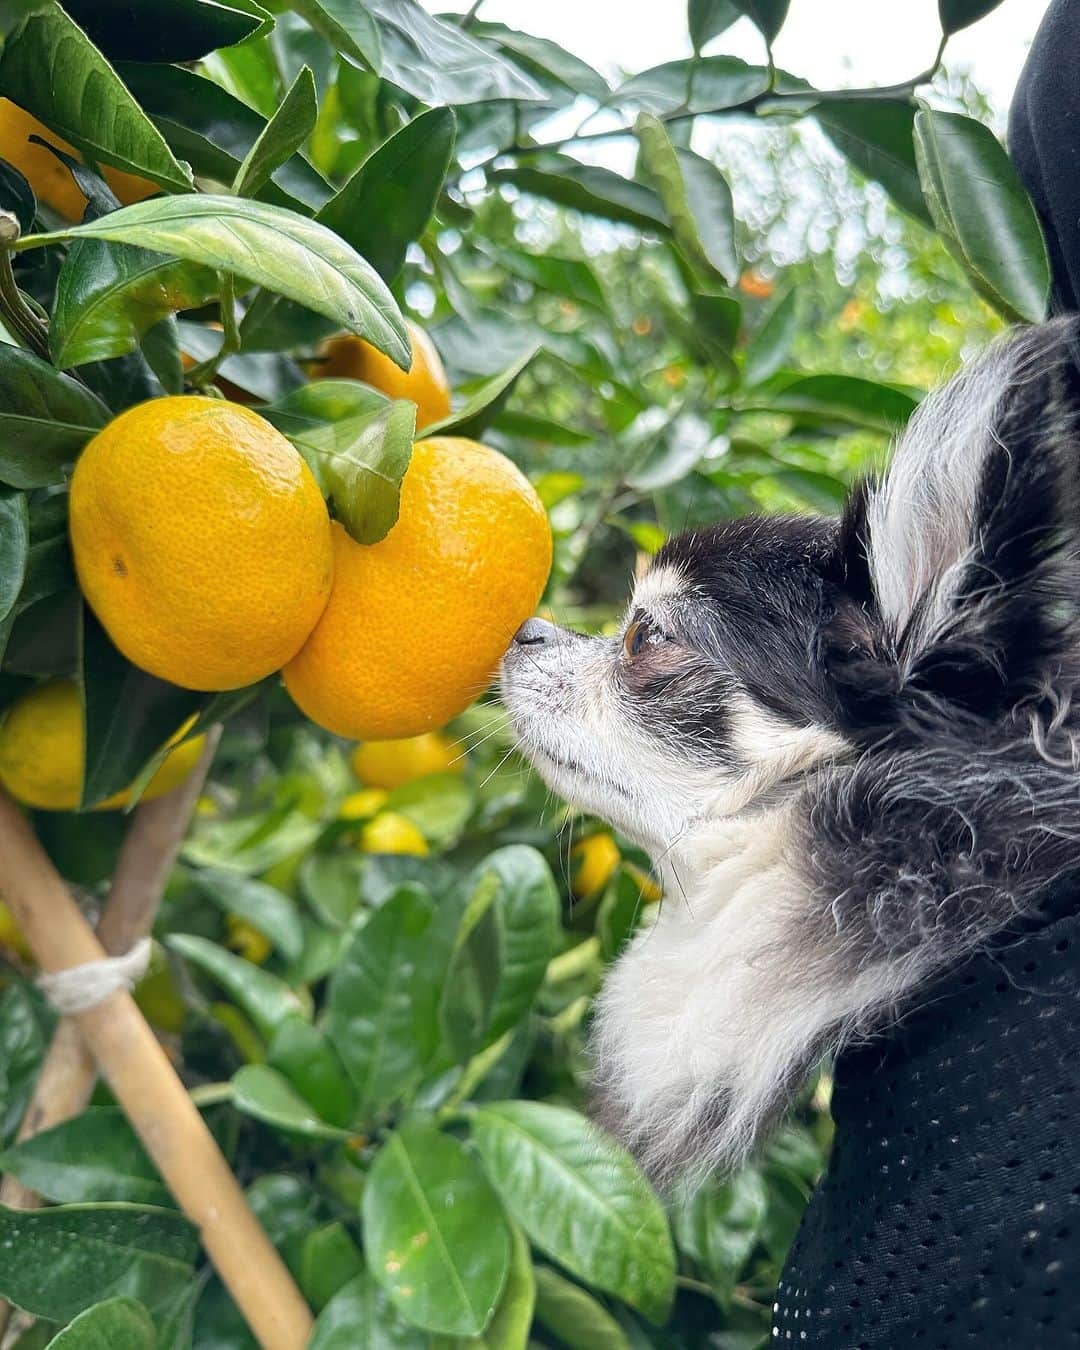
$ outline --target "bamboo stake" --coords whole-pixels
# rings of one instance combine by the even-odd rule
[[[197,1226],[210,1259],[264,1350],[304,1350],[311,1330],[311,1315],[288,1271],[250,1209],[240,1187],[164,1051],[129,994],[119,989],[97,1005],[72,1017],[104,1077],[185,1214]],[[0,891],[42,970],[51,973],[102,959],[107,953],[70,896],[23,814],[6,795],[0,792]]]

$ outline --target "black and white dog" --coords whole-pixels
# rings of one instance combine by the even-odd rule
[[[689,1167],[735,1166],[780,1113],[821,1055],[886,1026],[926,983],[1032,909],[1047,883],[1080,861],[1080,627],[1080,324],[1060,320],[1009,335],[921,404],[901,438],[888,476],[854,490],[842,519],[783,517],[738,519],[671,540],[636,588],[621,638],[585,637],[534,619],[521,628],[502,668],[503,693],[522,748],[552,788],[648,848],[664,881],[665,900],[611,972],[599,1007],[593,1045],[600,1116],[661,1180]]]

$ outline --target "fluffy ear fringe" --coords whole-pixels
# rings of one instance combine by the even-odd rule
[[[920,408],[898,447],[892,468],[881,484],[863,483],[852,492],[841,526],[832,573],[843,597],[823,642],[823,655],[836,688],[842,722],[849,734],[876,738],[890,731],[966,730],[1038,699],[1078,662],[1077,617],[1080,577],[1080,321],[1065,318],[1000,342]]]

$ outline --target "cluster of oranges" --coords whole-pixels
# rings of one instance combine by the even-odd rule
[[[531,484],[509,459],[487,446],[461,437],[436,436],[418,441],[401,486],[399,519],[379,543],[361,545],[330,515],[312,470],[289,440],[253,408],[200,394],[156,398],[122,412],[85,446],[70,483],[70,536],[78,583],[87,602],[121,653],[148,673],[190,690],[223,691],[248,686],[278,672],[304,714],[336,734],[366,742],[430,734],[464,709],[484,689],[517,626],[535,609],[551,567],[551,534],[544,510]],[[32,689],[10,708],[0,727],[0,783],[23,802],[38,807],[69,810],[79,804],[85,753],[83,704],[75,681],[55,680]],[[450,389],[437,352],[427,335],[409,323],[414,362],[406,373],[358,337],[338,337],[325,345],[317,375],[353,378],[416,404],[418,429],[450,415]],[[0,126],[8,156],[31,180],[40,198],[71,219],[86,205],[63,164],[26,138],[35,133],[68,148],[20,108],[0,98]],[[202,743],[182,726],[147,795],[165,792],[190,770]],[[124,201],[135,201],[157,189],[109,170],[107,178]],[[123,806],[127,792],[99,805]]]

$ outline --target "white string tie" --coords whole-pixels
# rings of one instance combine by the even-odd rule
[[[113,957],[107,957],[59,971],[40,975],[36,983],[60,1015],[78,1014],[98,1005],[118,989],[132,990],[147,971],[153,946],[149,937],[144,937],[135,943],[127,953]]]

